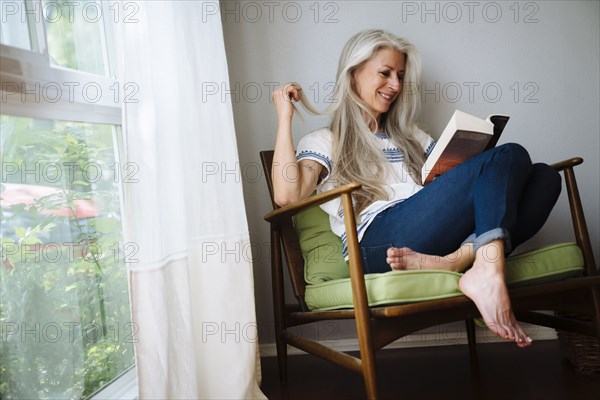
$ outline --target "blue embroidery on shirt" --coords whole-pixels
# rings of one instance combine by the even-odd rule
[[[429,156],[429,155],[435,146],[437,142],[434,139],[431,144],[427,147],[425,151],[425,155],[426,157]]]
[[[397,148],[387,148],[382,150],[388,162],[392,163],[396,163],[401,162],[404,160],[404,156],[402,152]]]
[[[300,152],[299,152],[296,157],[297,161],[299,161],[303,159],[312,159],[318,161],[320,161],[330,172],[332,169],[332,162],[326,155],[313,151],[308,150],[304,150]]]

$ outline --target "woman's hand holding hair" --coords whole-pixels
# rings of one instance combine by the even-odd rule
[[[274,90],[272,94],[272,98],[280,121],[292,120],[295,108],[292,102],[294,101],[298,102],[300,100],[302,88],[297,83],[288,83]]]

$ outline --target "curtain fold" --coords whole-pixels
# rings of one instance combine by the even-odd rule
[[[265,398],[258,386],[257,378],[260,374],[250,244],[241,183],[238,173],[239,165],[231,104],[217,96],[204,96],[207,87],[222,87],[229,82],[220,15],[203,16],[204,2],[172,1],[143,2],[139,1],[134,23],[115,24],[119,62],[119,81],[123,84],[125,98],[124,123],[129,179],[123,181],[126,213],[126,240],[136,252],[129,260],[133,320],[136,331],[136,357],[140,398]]]

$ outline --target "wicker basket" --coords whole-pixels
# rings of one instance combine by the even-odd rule
[[[585,335],[562,331],[557,331],[562,354],[569,360],[579,373],[588,374],[600,374],[600,339]],[[560,315],[562,316],[590,322],[591,318],[579,315],[576,316],[571,314],[567,315]]]

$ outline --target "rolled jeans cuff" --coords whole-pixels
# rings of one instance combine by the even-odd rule
[[[512,250],[512,246],[509,231],[503,228],[495,228],[475,237],[473,241],[473,251],[475,254],[478,248],[495,240],[501,239],[504,240],[505,246],[505,254],[509,254]]]
[[[477,234],[473,233],[462,242],[461,247],[466,244],[471,243],[473,243],[476,237],[476,235]]]

